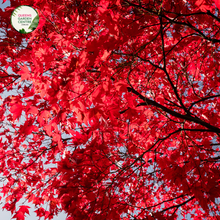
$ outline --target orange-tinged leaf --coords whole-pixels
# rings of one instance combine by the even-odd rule
[[[36,115],[38,112],[38,108],[34,106],[30,106],[29,110],[28,110],[27,114],[31,114]]]
[[[51,117],[51,115],[49,111],[45,110],[43,111],[42,111],[38,118],[38,121],[40,125],[41,126],[47,122],[49,117]]]
[[[102,62],[103,60],[104,62],[111,53],[111,51],[109,51],[105,50],[101,58]]]
[[[21,70],[20,69],[19,73],[21,76],[21,80],[28,80],[30,76],[30,73],[28,68],[25,64],[22,66],[20,66]]]
[[[44,128],[46,132],[49,136],[52,136],[52,128],[51,124],[48,124],[44,126]]]

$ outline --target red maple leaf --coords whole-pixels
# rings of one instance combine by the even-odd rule
[[[13,119],[15,120],[20,118],[23,108],[22,104],[16,104],[12,105],[10,109],[11,113],[13,113]]]
[[[18,220],[25,220],[25,215],[28,214],[29,214],[29,208],[31,207],[27,206],[24,206],[22,205],[13,217],[14,218]]]
[[[215,2],[215,4],[220,11],[220,1],[218,0],[214,0]]]

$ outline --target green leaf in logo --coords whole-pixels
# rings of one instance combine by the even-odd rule
[[[33,30],[37,28],[39,21],[39,16],[37,15],[33,20],[31,24],[28,29],[29,29]]]
[[[20,29],[19,32],[23,34],[24,34],[28,33],[23,29]]]

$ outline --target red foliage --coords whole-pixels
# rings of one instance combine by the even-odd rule
[[[11,0],[11,6],[0,12],[1,31],[5,34],[0,42],[0,75],[1,111],[0,170],[4,180],[4,186],[1,191],[5,200],[4,208],[14,214],[13,218],[23,220],[28,212],[28,206],[17,206],[24,200],[35,205],[35,212],[39,218],[51,219],[61,211],[66,211],[69,220],[86,219],[98,220],[113,219],[176,219],[181,215],[186,218],[187,213],[191,215],[191,219],[219,219],[220,177],[219,165],[220,159],[219,143],[220,139],[220,50],[220,36],[219,1],[169,0],[52,0]],[[40,15],[39,27],[34,31],[26,35],[16,32],[10,24],[10,15],[18,5],[30,5],[36,8]]]

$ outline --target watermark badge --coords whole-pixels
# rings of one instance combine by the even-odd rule
[[[18,7],[12,12],[11,17],[11,23],[14,28],[14,29],[23,34],[31,33],[31,32],[37,28],[39,21],[39,16],[36,10],[29,6],[23,5]]]

